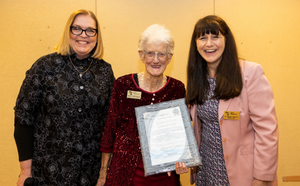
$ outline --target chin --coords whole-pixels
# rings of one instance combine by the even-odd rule
[[[158,73],[160,74],[154,73],[156,74],[149,74],[154,77],[158,77],[164,74],[162,73]]]

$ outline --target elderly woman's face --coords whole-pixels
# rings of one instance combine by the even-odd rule
[[[97,33],[95,36],[91,37],[90,37],[85,34],[87,33],[83,31],[81,35],[75,35],[70,32],[70,45],[75,53],[78,59],[82,59],[88,57],[90,53],[96,45],[97,41]],[[84,30],[87,29],[96,29],[96,23],[94,19],[87,15],[77,15],[72,25],[70,26],[78,27],[75,29],[80,29],[80,28]]]
[[[144,55],[141,51],[140,53],[140,57],[142,61],[145,65],[146,72],[152,76],[159,76],[163,74],[167,66],[171,60],[172,55],[170,54],[169,56],[167,53],[167,44],[147,44],[147,46]]]

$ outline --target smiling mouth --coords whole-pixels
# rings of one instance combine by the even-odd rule
[[[88,44],[88,42],[86,41],[76,41],[80,44]]]
[[[217,51],[218,50],[205,50],[205,53],[213,53]]]
[[[151,65],[152,68],[160,68],[162,66],[160,65]]]

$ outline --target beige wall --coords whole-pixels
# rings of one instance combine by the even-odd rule
[[[281,181],[283,176],[290,175],[300,175],[300,160],[299,156],[300,150],[300,131],[297,125],[298,115],[297,106],[300,102],[297,72],[299,68],[300,50],[299,38],[300,28],[299,20],[300,16],[300,0],[294,0],[200,0],[83,0],[38,0],[0,0],[0,62],[1,66],[0,81],[1,88],[0,93],[0,121],[1,126],[0,135],[0,185],[15,185],[19,171],[18,157],[13,137],[14,114],[13,109],[18,92],[26,71],[36,59],[43,55],[50,53],[60,38],[66,21],[69,15],[74,11],[82,8],[94,11],[99,18],[105,47],[105,60],[112,64],[116,77],[126,74],[141,71],[145,69],[137,56],[137,44],[140,33],[150,25],[154,23],[162,24],[172,31],[175,41],[175,53],[171,63],[165,73],[186,83],[186,67],[189,44],[193,27],[196,21],[203,16],[214,13],[224,18],[232,29],[237,41],[240,57],[259,63],[263,66],[266,74],[274,90],[276,106],[279,121],[280,139],[278,176],[280,185],[287,185]],[[188,185],[188,174],[182,176],[183,185]],[[290,183],[289,185],[297,185],[297,183]]]

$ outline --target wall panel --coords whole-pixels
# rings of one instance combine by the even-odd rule
[[[278,177],[279,185],[299,185],[299,183],[288,183],[282,182],[282,176],[293,175],[300,175],[300,160],[299,156],[300,150],[300,143],[295,141],[299,141],[300,132],[297,122],[299,118],[298,110],[298,106],[300,102],[299,89],[298,72],[300,68],[299,58],[300,60],[300,46],[299,37],[300,27],[299,23],[300,13],[300,1],[296,0],[288,0],[284,1],[274,0],[266,0],[262,1],[258,0],[215,0],[215,13],[225,19],[231,28],[236,38],[240,56],[247,60],[254,61],[262,65],[269,80],[273,88],[275,99],[276,110],[279,122],[279,158]]]
[[[135,72],[144,71],[144,66],[138,57],[137,48],[138,40],[141,33],[149,26],[154,23],[165,25],[171,32],[175,41],[175,49],[173,59],[167,69],[166,74],[174,77],[184,82],[186,81],[186,67],[189,44],[193,28],[196,21],[201,17],[207,14],[212,14],[212,0],[206,0],[197,1],[193,0],[172,0],[165,1],[155,0],[151,1],[143,0],[114,1],[106,0],[100,0],[97,5],[97,10],[100,21],[103,37],[105,49],[105,59],[112,64],[116,77]]]

